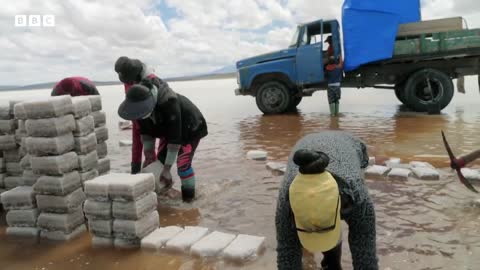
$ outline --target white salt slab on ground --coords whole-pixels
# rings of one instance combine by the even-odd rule
[[[31,163],[33,172],[37,174],[46,175],[62,175],[73,171],[78,168],[79,163],[77,154],[73,152],[70,152],[60,156],[38,157],[31,157]]]
[[[390,163],[395,164],[401,164],[401,160],[402,159],[398,158],[393,157],[395,158],[391,158],[387,161]]]
[[[97,128],[103,126],[106,124],[106,113],[102,111],[95,111],[97,112],[92,112],[91,116],[92,115],[94,119],[96,129]]]
[[[69,241],[74,239],[80,236],[87,231],[87,227],[84,223],[76,228],[72,231],[68,233],[61,231],[49,231],[41,230],[40,235],[41,238],[49,240],[58,241]]]
[[[34,186],[40,177],[40,175],[34,174],[33,171],[29,170],[24,170],[23,173],[22,177],[22,181],[23,185],[28,186]]]
[[[176,226],[167,226],[169,227],[165,227],[159,228],[155,230],[147,236],[142,239],[141,243],[141,247],[145,249],[150,249],[157,250],[163,247],[166,243],[167,242],[179,234],[183,231],[183,228]]]
[[[74,151],[79,155],[84,155],[92,152],[93,151],[97,150],[97,143],[96,134],[94,133],[90,133],[90,134],[85,136],[79,137],[75,137],[74,140]]]
[[[92,219],[102,219],[106,220],[109,219],[113,219],[112,210],[112,203],[111,201],[107,201],[103,202],[97,201],[91,199],[87,199],[84,204],[84,210],[85,214],[89,220]]]
[[[215,231],[194,244],[191,248],[191,253],[198,256],[203,257],[212,257],[217,255],[221,253],[221,251],[225,249],[236,237],[236,235],[219,232]]]
[[[21,168],[25,170],[31,170],[30,154],[29,156],[28,154],[26,155],[21,159],[20,164]]]
[[[73,109],[73,114],[77,119],[82,118],[91,114],[92,112],[92,107],[89,99],[84,96],[75,96],[77,97],[72,97]]]
[[[122,130],[132,129],[133,127],[133,123],[130,121],[120,121],[118,125],[119,125],[119,129]]]
[[[109,183],[113,181],[118,181],[118,175],[116,174],[107,174],[109,175],[100,176],[92,180],[91,180],[84,182],[84,188],[87,198],[100,201],[109,201],[109,195],[108,191]]]
[[[266,160],[268,155],[267,152],[259,150],[252,150],[247,153],[247,157],[248,159],[257,160],[261,161]]]
[[[143,197],[135,201],[119,202],[121,201],[114,201],[112,209],[113,217],[117,219],[122,219],[133,220],[140,219],[153,211],[157,209],[158,200],[157,199],[157,195],[155,192],[151,192]]]
[[[5,188],[9,190],[13,189],[17,187],[23,186],[23,176],[6,176],[4,180],[4,184]]]
[[[108,192],[110,198],[116,201],[134,201],[139,198],[143,195],[154,191],[155,187],[154,178],[153,174],[148,174],[143,173],[134,175],[128,174],[109,174],[113,177],[116,177],[117,181],[110,181],[109,186]]]
[[[114,240],[114,244],[115,248],[120,249],[135,249],[140,248],[141,244],[141,239],[137,238],[138,239],[131,239],[115,238]]]
[[[46,195],[38,195],[36,197],[38,209],[45,212],[60,213],[70,213],[75,212],[77,208],[82,206],[86,198],[85,194],[81,188],[80,188],[75,191],[69,194],[64,196]]]
[[[97,153],[99,159],[103,159],[107,157],[108,153],[108,149],[107,144],[106,142],[100,143],[102,144],[97,144],[95,139],[95,141]]]
[[[119,142],[119,146],[121,147],[125,147],[132,146],[133,142],[130,140],[120,140]]]
[[[65,174],[61,176],[42,176],[38,179],[36,184],[34,186],[34,191],[38,194],[49,195],[64,196],[69,194],[81,188],[82,187],[80,179],[80,175],[77,171],[73,171],[73,172]]]
[[[159,213],[155,210],[141,219],[137,220],[125,220],[115,219],[113,223],[113,231],[116,238],[131,239],[135,239],[139,238],[140,239],[146,236],[159,227]]]
[[[108,140],[109,138],[108,128],[105,126],[100,126],[102,127],[97,127],[95,128],[95,132],[97,139],[97,143],[99,144],[104,142]]]
[[[8,175],[15,176],[20,176],[23,174],[23,170],[20,164],[21,163],[13,162],[9,162],[7,163],[6,164],[6,171]]]
[[[89,231],[95,235],[105,237],[113,237],[113,220],[106,220],[92,219],[88,219],[88,223]]]
[[[92,180],[99,176],[98,170],[94,169],[89,171],[80,173],[80,179],[82,184],[87,181]]]
[[[222,253],[223,257],[227,259],[238,261],[246,261],[253,260],[258,257],[259,252],[262,250],[265,241],[265,237],[261,237],[248,235],[239,234],[233,241]]]
[[[98,166],[98,158],[96,150],[96,146],[95,149],[95,150],[85,155],[78,155],[79,169],[80,172],[86,172],[97,168]]]
[[[63,214],[43,212],[39,215],[37,223],[38,227],[43,230],[50,231],[62,231],[68,233],[72,231],[80,225],[85,223],[84,215],[81,207],[77,207],[77,209],[71,213],[67,214]]]
[[[286,168],[286,164],[278,162],[268,162],[266,165],[267,169],[275,171],[281,171]]]
[[[166,244],[166,249],[172,251],[184,252],[188,250],[191,246],[197,242],[208,234],[208,228],[186,226],[184,230],[179,234],[170,240]]]
[[[86,96],[89,100],[91,104],[92,112],[101,111],[102,109],[102,100],[100,95],[89,95],[87,96]]]
[[[1,194],[1,201],[5,210],[24,210],[36,208],[35,194],[32,187],[21,186],[5,192]]]
[[[408,164],[413,168],[422,168],[426,167],[428,168],[435,169],[435,167],[429,163],[425,162],[413,161]]]
[[[67,134],[56,137],[49,138],[35,137],[28,137],[25,139],[26,145],[26,149],[28,154],[34,156],[62,155],[73,150],[74,150],[75,144],[73,135],[71,133],[67,133]]]
[[[73,106],[71,97],[67,95],[63,95],[65,96],[49,97],[50,98],[37,99],[34,101],[28,101],[22,102],[27,118],[32,119],[36,119],[51,118],[58,117],[73,113]]]
[[[393,168],[388,174],[388,179],[391,180],[397,180],[404,181],[408,180],[408,179],[412,173],[412,171],[408,169],[398,168]]]
[[[75,118],[71,115],[66,115],[61,117],[56,118],[36,119],[30,119],[26,120],[25,124],[28,136],[35,137],[55,137],[70,133],[75,130]]]
[[[17,128],[18,127],[18,123],[17,120],[13,119],[9,119],[11,120],[0,120],[0,134],[13,134]]]
[[[388,174],[388,173],[392,169],[384,166],[375,165],[366,169],[365,173],[366,177],[372,177],[372,176],[376,177],[380,176],[384,176]]]
[[[114,238],[104,237],[102,237],[94,235],[92,239],[92,247],[95,248],[105,248],[114,247]]]
[[[89,115],[80,119],[76,119],[74,123],[73,135],[77,137],[85,136],[89,134],[94,133],[95,129],[94,119],[93,116]]]
[[[40,213],[38,209],[30,209],[28,210],[12,210],[7,213],[6,218],[6,219],[8,226],[13,227],[36,227],[39,214]]]
[[[15,135],[0,135],[0,151],[10,150],[13,149],[17,148],[17,145]]]
[[[376,164],[376,158],[374,157],[369,157],[369,166],[372,166]]]
[[[476,181],[480,181],[480,172],[478,170],[474,170],[469,168],[462,168],[461,171],[464,176],[467,180]]]
[[[397,162],[386,161],[385,163],[386,167],[393,169],[395,168],[400,169],[409,169],[412,167],[408,164],[396,163]]]
[[[414,167],[416,168],[412,168],[412,170],[414,174],[418,179],[425,180],[438,180],[440,179],[440,175],[438,171],[437,170],[426,167]]]
[[[103,158],[98,161],[98,165],[97,169],[99,174],[102,175],[103,175],[109,172],[111,168],[111,162],[109,158]]]
[[[13,162],[20,162],[22,158],[26,155],[26,151],[21,147],[17,147],[14,149],[8,150],[3,152],[3,156],[4,160],[6,163]]]
[[[40,235],[40,229],[35,227],[7,227],[6,230],[6,235],[10,237],[17,238],[30,238],[35,240],[39,240],[38,239]]]

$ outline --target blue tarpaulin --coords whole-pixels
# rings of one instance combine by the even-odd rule
[[[345,60],[344,67],[345,71],[350,71],[357,68],[361,65],[372,62],[390,58],[393,56],[395,39],[398,29],[399,24],[421,21],[420,6],[420,0],[345,0],[343,7],[342,18],[342,26],[343,32]]]

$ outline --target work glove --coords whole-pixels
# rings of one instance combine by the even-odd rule
[[[141,163],[131,163],[131,174],[135,174],[140,173],[141,169]]]

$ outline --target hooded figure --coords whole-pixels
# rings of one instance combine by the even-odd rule
[[[69,77],[63,79],[55,85],[52,91],[51,96],[55,96],[66,95],[75,96],[96,95],[100,95],[96,87],[93,82],[86,78],[82,77]]]

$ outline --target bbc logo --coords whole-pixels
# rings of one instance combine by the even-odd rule
[[[53,15],[16,15],[15,18],[15,27],[54,27],[55,25],[55,16]]]

